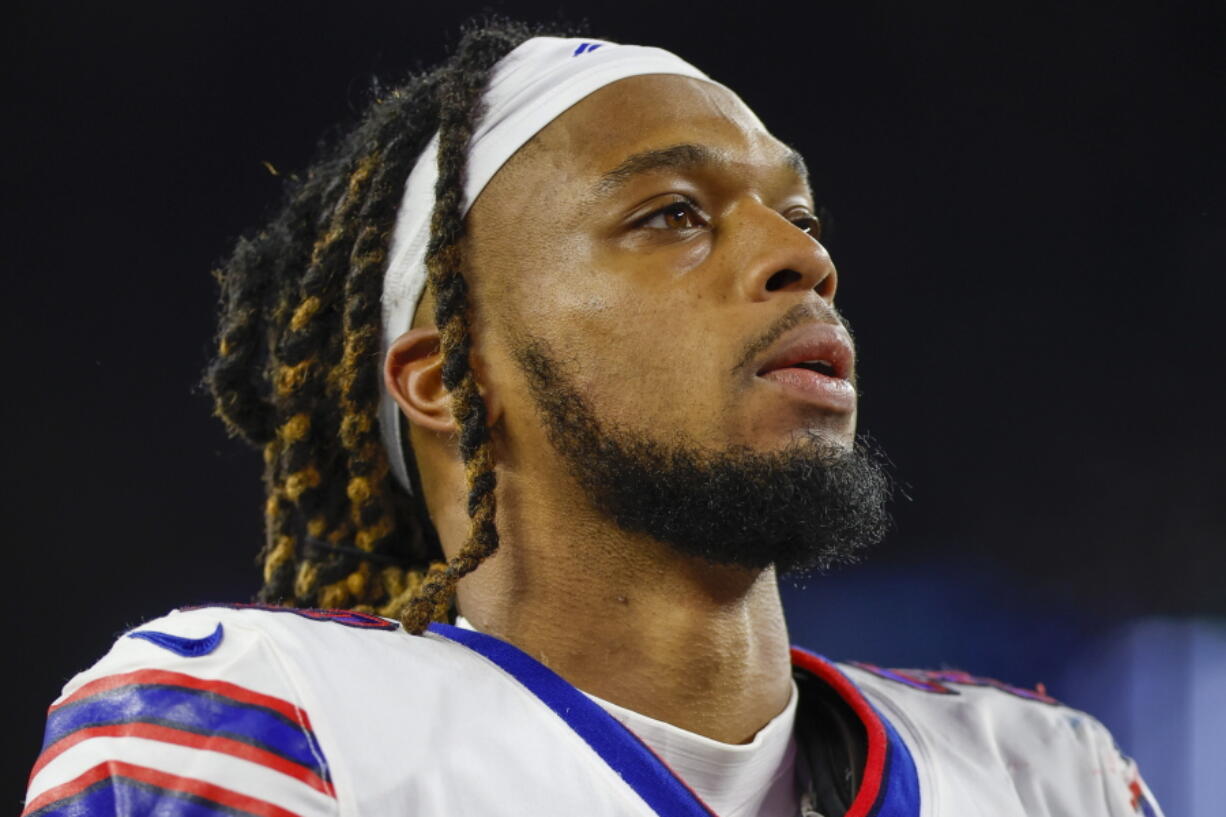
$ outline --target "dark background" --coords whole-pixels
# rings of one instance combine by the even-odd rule
[[[840,269],[840,303],[856,327],[863,372],[862,424],[890,453],[909,497],[896,503],[896,531],[867,564],[788,590],[796,634],[833,657],[967,667],[1032,685],[1108,627],[1137,617],[1226,615],[1226,496],[1222,476],[1224,258],[1226,7],[1222,2],[1024,4],[935,2],[754,4],[721,13],[707,3],[497,3],[488,7],[531,19],[590,20],[593,35],[670,48],[737,90],[779,136],[804,151],[836,228],[829,245]],[[273,4],[21,2],[4,25],[6,311],[4,522],[10,593],[10,758],[3,796],[15,807],[39,745],[43,712],[67,677],[96,659],[121,630],[183,603],[248,597],[257,589],[261,502],[258,456],[226,437],[196,383],[211,348],[214,263],[276,202],[280,182],[263,167],[302,169],[322,132],[360,111],[373,75],[393,76],[440,58],[475,5],[460,3]]]

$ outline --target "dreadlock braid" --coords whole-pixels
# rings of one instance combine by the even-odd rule
[[[470,367],[469,304],[460,247],[463,236],[462,195],[467,149],[491,66],[536,31],[517,23],[495,20],[466,31],[448,63],[376,98],[355,129],[291,184],[281,209],[264,229],[240,241],[217,275],[221,291],[216,354],[204,374],[218,414],[232,434],[263,450],[266,496],[261,601],[299,606],[345,607],[394,615],[403,608],[405,627],[414,633],[449,612],[456,582],[499,546],[494,510],[495,472],[485,405]],[[412,166],[435,131],[439,132],[439,182],[427,262],[444,358],[443,382],[451,392],[469,491],[470,536],[457,556],[445,564],[418,490],[411,498],[394,484],[377,425],[380,371],[380,297],[397,210]]]
[[[328,334],[326,316],[342,293],[336,276],[328,273],[344,262],[344,246],[352,241],[353,217],[366,190],[376,157],[370,154],[356,161],[324,232],[313,246],[308,267],[298,287],[297,303],[275,347],[277,370],[274,393],[279,416],[288,418],[279,428],[268,457],[277,459],[272,489],[277,502],[268,521],[277,545],[265,560],[266,577],[276,575],[284,583],[289,573],[278,575],[301,543],[294,528],[295,520],[286,503],[317,507],[318,513],[307,521],[307,536],[317,538],[332,530],[331,540],[341,539],[346,530],[337,530],[337,503],[310,494],[321,491],[322,472],[332,470],[333,463],[320,463],[316,442],[320,433],[334,432],[312,423],[311,407],[325,396],[326,374],[320,358],[335,359],[334,334]],[[313,585],[324,581],[314,565],[300,565],[295,580],[301,587],[300,596],[309,594]]]
[[[469,38],[461,48],[461,56],[482,67],[481,73],[456,71],[444,86],[440,115],[439,168],[431,226],[431,238],[426,257],[429,287],[436,301],[435,320],[440,332],[440,345],[443,356],[442,381],[451,394],[452,413],[459,427],[459,448],[465,468],[470,528],[466,542],[442,570],[434,571],[401,612],[402,625],[411,632],[419,632],[450,605],[457,582],[498,549],[499,537],[495,521],[496,475],[486,409],[469,362],[472,342],[468,318],[468,284],[463,276],[461,242],[465,231],[462,215],[466,157],[488,70],[503,55],[496,38],[478,37]]]

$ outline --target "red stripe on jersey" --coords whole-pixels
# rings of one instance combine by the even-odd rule
[[[241,794],[232,790],[196,779],[180,777],[150,768],[118,761],[109,760],[90,769],[73,780],[49,790],[30,802],[22,813],[23,817],[58,801],[74,796],[90,786],[112,777],[122,777],[169,791],[187,794],[214,802],[222,806],[246,812],[261,817],[302,817],[297,814],[267,801]]]
[[[49,712],[96,694],[127,685],[136,684],[155,684],[183,687],[218,694],[240,703],[264,707],[277,712],[307,729],[311,728],[306,712],[289,701],[267,695],[224,681],[204,679],[181,673],[163,670],[148,669],[108,676],[87,683],[66,699],[51,706]]]
[[[860,787],[845,817],[866,817],[874,806],[883,787],[888,740],[886,730],[878,714],[856,686],[836,668],[802,650],[792,649],[791,653],[792,663],[812,673],[833,688],[858,716],[865,728],[867,737],[867,753],[864,773]]]
[[[203,735],[167,726],[137,722],[84,728],[69,734],[45,750],[39,757],[30,774],[30,781],[49,763],[61,754],[84,740],[94,737],[132,737],[159,741],[207,751],[215,751],[258,764],[297,779],[324,794],[335,798],[335,790],[331,782],[324,780],[312,770],[276,754],[233,739],[215,735]]]

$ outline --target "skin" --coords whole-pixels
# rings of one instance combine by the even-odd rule
[[[717,450],[739,445],[770,452],[809,429],[850,446],[856,414],[829,410],[756,376],[753,366],[739,366],[748,350],[790,311],[802,308],[813,322],[834,323],[835,269],[816,235],[811,192],[792,155],[729,90],[675,75],[624,79],[585,98],[545,128],[501,169],[470,210],[465,251],[475,307],[473,364],[495,429],[501,550],[459,585],[459,609],[477,628],[515,644],[586,692],[726,744],[745,742],[786,706],[791,689],[788,641],[774,571],[715,566],[680,554],[647,536],[626,533],[593,507],[547,439],[513,352],[526,329],[548,344],[606,424]],[[437,333],[429,319],[434,307],[426,298],[414,326],[389,350],[384,377],[408,419],[426,501],[448,557],[460,549],[467,533],[464,480],[447,393],[441,384]],[[630,157],[681,145],[698,147],[668,154],[685,159],[611,181],[603,178]]]

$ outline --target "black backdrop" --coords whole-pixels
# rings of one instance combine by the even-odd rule
[[[841,270],[841,304],[856,326],[864,373],[863,424],[890,452],[910,497],[896,506],[897,530],[872,563],[922,571],[934,565],[976,565],[1008,575],[1014,587],[1106,616],[1226,614],[1226,504],[1221,474],[1223,263],[1226,6],[1219,2],[1013,4],[932,0],[928,2],[765,4],[721,12],[706,3],[495,3],[490,8],[530,18],[588,19],[595,36],[667,46],[738,90],[778,135],[804,151],[836,225],[830,248]],[[187,601],[248,598],[258,583],[253,560],[261,533],[258,457],[225,437],[196,384],[211,345],[212,265],[276,200],[279,182],[262,165],[300,169],[326,127],[353,118],[375,74],[389,77],[439,58],[475,5],[456,3],[279,4],[27,2],[10,11],[4,30],[6,341],[4,524],[12,638],[8,797],[15,806],[39,742],[43,709],[67,677],[96,658],[121,629]]]

